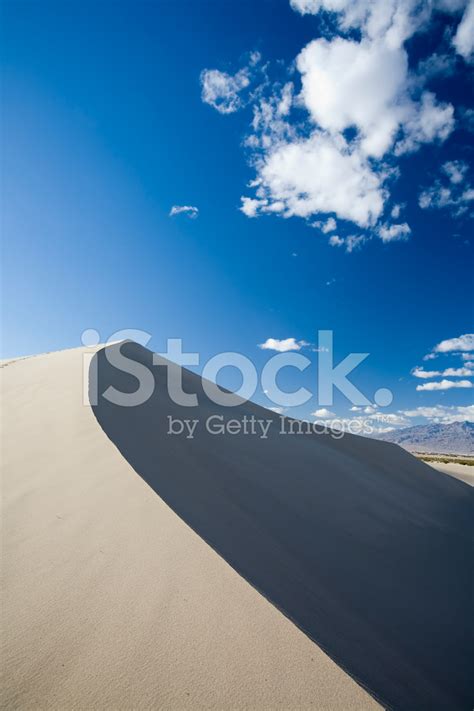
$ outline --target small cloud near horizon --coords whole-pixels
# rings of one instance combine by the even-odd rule
[[[279,352],[298,351],[302,348],[311,344],[303,340],[298,341],[293,337],[282,339],[282,340],[272,338],[268,338],[264,343],[258,345],[259,348],[263,350],[273,350]]]
[[[428,382],[420,385],[417,385],[416,390],[419,391],[429,391],[446,390],[454,388],[472,388],[473,386],[472,382],[467,380],[453,381],[445,379],[439,381]]]
[[[323,419],[334,418],[336,417],[335,413],[332,412],[326,408],[321,408],[311,413],[312,416]]]

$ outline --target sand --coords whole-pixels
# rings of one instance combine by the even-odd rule
[[[371,710],[381,707],[306,636],[237,573],[197,535],[137,475],[100,428],[90,408],[82,405],[81,361],[84,348],[11,362],[2,370],[4,427],[3,490],[3,678],[1,704],[4,709],[110,710],[115,709],[271,709]]]
[[[429,463],[433,468],[456,478],[474,487],[474,466],[460,464],[454,462],[450,463],[434,462]]]
[[[432,469],[394,445],[349,435],[338,441],[329,435],[282,438],[274,428],[267,439],[242,435],[212,436],[203,428],[193,440],[165,435],[167,415],[197,417],[195,409],[178,408],[166,398],[164,368],[157,368],[154,398],[138,408],[118,408],[102,398],[93,409],[82,404],[81,360],[86,348],[11,362],[3,370],[5,450],[4,463],[4,668],[3,709],[319,709],[323,711],[381,708],[406,709],[469,709],[472,705],[468,660],[470,584],[468,537],[472,512],[472,490],[463,483]],[[109,385],[133,392],[137,381],[111,367],[100,350],[97,360],[100,393]],[[200,393],[199,418],[223,413],[205,398],[198,376],[184,372],[185,391]],[[277,419],[276,415],[245,402],[225,417],[256,416]],[[133,343],[122,350],[139,362],[151,363],[151,354]]]

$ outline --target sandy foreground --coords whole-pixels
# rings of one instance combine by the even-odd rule
[[[90,408],[82,405],[82,351],[78,349],[13,361],[2,370],[4,406],[3,545],[4,564],[2,709],[269,709],[369,710],[381,707],[304,634],[239,575],[192,530],[143,482],[100,428]]]
[[[302,709],[337,710],[470,708],[466,655],[469,582],[466,534],[471,488],[437,472],[394,445],[351,437],[340,441],[318,436],[296,443],[276,436],[267,440],[206,437],[190,440],[164,437],[159,424],[167,407],[160,374],[154,399],[140,408],[83,405],[83,348],[13,361],[2,368],[3,412],[3,672],[2,709]],[[134,390],[133,380],[111,369],[99,353],[99,385]],[[129,343],[130,355],[145,363],[150,354]],[[189,373],[184,380],[190,392],[199,378]],[[248,403],[242,412],[263,412]]]

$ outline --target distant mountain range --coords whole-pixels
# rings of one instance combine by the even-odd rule
[[[448,424],[434,424],[415,426],[383,434],[377,437],[378,439],[395,443],[412,452],[449,454],[474,455],[474,423],[465,421]]]

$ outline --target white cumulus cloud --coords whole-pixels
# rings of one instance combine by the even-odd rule
[[[412,375],[417,378],[428,379],[435,377],[470,377],[474,376],[474,371],[469,367],[447,368],[442,371],[426,371],[422,368],[417,367],[412,370]]]
[[[263,212],[276,211],[287,217],[296,216],[306,218],[316,214],[334,212],[340,217],[365,228],[375,223],[383,210],[385,196],[381,176],[376,173],[359,151],[350,147],[342,136],[333,137],[323,132],[316,131],[310,138],[281,144],[263,157],[259,164],[258,191],[258,205],[252,204],[253,209]],[[243,198],[243,207],[247,204]]]
[[[393,225],[384,224],[379,227],[378,233],[383,242],[390,242],[400,240],[406,240],[411,232],[410,226],[406,223],[402,223],[400,224],[391,224]]]
[[[474,376],[474,372],[471,368],[467,367],[461,367],[457,368],[448,368],[443,371],[442,375],[450,377],[470,377]]]
[[[427,379],[435,377],[442,375],[440,371],[427,371],[422,368],[418,367],[415,367],[412,371],[412,375],[417,378],[426,379]]]
[[[438,10],[449,13],[457,13],[465,7],[467,0],[434,0],[427,2],[418,0],[289,0],[293,9],[303,14],[317,14],[322,10],[336,14],[340,29],[345,32],[354,28],[359,29],[369,38],[375,40],[383,37],[391,47],[399,47],[416,32],[427,27],[433,12]],[[466,57],[472,49],[472,0],[469,0],[464,16],[458,26],[454,43],[457,51]]]
[[[311,413],[312,416],[322,419],[324,419],[336,417],[336,415],[327,409],[325,408],[321,408],[314,411],[316,412]]]
[[[337,37],[331,40],[319,39],[310,42],[297,57],[297,67],[301,74],[302,88],[301,97],[315,124],[335,135],[350,127],[356,127],[360,135],[362,154],[378,157],[383,156],[393,142],[395,133],[406,109],[399,103],[398,98],[404,89],[407,72],[407,57],[404,51],[390,49],[385,43],[373,42],[366,40],[359,42]]]
[[[471,60],[474,50],[474,0],[470,0],[468,3],[461,21],[458,26],[456,33],[453,39],[453,43],[457,52],[467,60]]]
[[[452,381],[450,380],[445,379],[438,381],[428,382],[417,386],[416,389],[418,391],[425,391],[446,390],[454,388],[472,388],[473,386],[472,382],[467,380]]]
[[[261,201],[259,199],[255,199],[247,197],[243,197],[241,200],[242,203],[240,208],[243,213],[248,217],[252,218],[258,216],[258,210],[261,205]]]
[[[436,353],[445,353],[457,351],[474,351],[474,334],[465,334],[458,337],[444,340],[436,345],[433,350]]]
[[[264,343],[258,345],[258,347],[264,350],[272,350],[280,352],[297,351],[304,347],[309,345],[307,342],[302,340],[298,341],[293,337],[280,340],[272,338],[268,338]]]
[[[381,218],[389,194],[386,184],[390,174],[380,162],[389,152],[396,155],[416,150],[421,144],[445,140],[454,127],[453,106],[438,102],[433,92],[422,91],[418,98],[412,96],[407,52],[400,42],[391,42],[383,30],[392,27],[389,12],[376,32],[369,32],[358,41],[341,37],[315,39],[304,47],[296,59],[296,66],[301,78],[302,90],[293,100],[293,105],[307,112],[309,132],[305,129],[302,136],[286,117],[290,113],[292,95],[287,92],[284,118],[277,116],[275,107],[281,105],[281,98],[262,102],[255,113],[252,133],[246,144],[258,150],[254,162],[257,169],[256,197],[242,197],[242,211],[250,216],[271,212],[287,218],[296,216],[306,219],[318,214],[332,212],[338,218],[352,222],[366,229],[374,227]],[[408,238],[411,228],[405,223],[401,225],[383,224],[376,233],[384,242]],[[334,2],[331,7],[315,2],[294,9],[315,12],[322,8],[340,10],[347,20],[350,8],[346,3]],[[355,130],[354,136],[348,139],[347,129]],[[349,240],[347,251],[352,251],[355,243]],[[340,243],[332,238],[332,246]]]
[[[251,129],[244,142],[256,175],[250,185],[251,193],[242,196],[240,209],[249,218],[265,214],[302,218],[325,233],[338,231],[328,239],[331,246],[344,246],[349,253],[373,237],[389,242],[408,239],[412,230],[407,223],[391,224],[400,217],[401,205],[394,205],[387,221],[386,209],[390,194],[390,182],[399,176],[397,158],[422,146],[445,141],[455,127],[454,108],[425,87],[429,78],[455,72],[455,63],[444,47],[443,53],[412,66],[405,41],[416,33],[428,29],[434,13],[439,11],[461,15],[466,0],[383,0],[289,0],[293,9],[302,14],[333,13],[338,30],[309,42],[297,55],[290,82],[271,83],[265,66],[265,81],[250,95],[253,111]],[[215,70],[205,70],[202,75],[203,99],[223,113],[231,113],[243,105],[242,94],[248,87],[253,69],[246,67],[233,75]],[[462,166],[454,160],[445,164],[445,175],[452,189],[462,184]],[[432,207],[452,197],[432,194],[427,190],[420,198],[421,207]],[[347,236],[339,220],[355,224],[366,233]],[[458,24],[456,36],[465,35],[469,17],[468,10]],[[469,200],[471,194],[468,187],[462,194],[463,203]]]
[[[359,28],[371,39],[386,37],[389,44],[394,47],[401,46],[405,40],[411,36],[429,16],[428,3],[424,4],[413,0],[373,0],[290,0],[291,6],[302,14],[317,14],[322,10],[337,13],[339,25],[343,32],[353,28]]]

